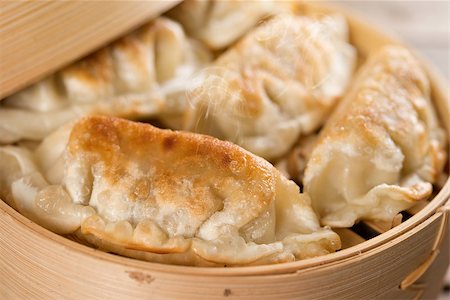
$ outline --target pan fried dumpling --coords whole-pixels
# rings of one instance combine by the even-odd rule
[[[309,196],[300,194],[297,185],[283,177],[270,163],[230,143],[197,134],[158,129],[150,125],[108,117],[87,117],[47,138],[34,153],[12,146],[0,148],[0,164],[5,165],[0,174],[0,196],[31,219],[58,233],[70,233],[76,231],[78,235],[101,249],[136,258],[166,263],[209,266],[231,266],[285,262],[335,252],[340,246],[339,237],[329,229],[320,227],[318,220],[310,205]],[[61,168],[59,177],[45,178],[51,168]],[[38,166],[34,160],[46,160]],[[58,140],[65,146],[54,146]]]
[[[0,104],[0,143],[10,143],[23,139],[40,140],[63,124],[87,114],[97,113],[132,118],[153,116],[163,113],[182,113],[184,103],[180,99],[180,94],[184,95],[189,76],[210,60],[209,54],[200,44],[186,38],[180,24],[165,18],[158,18],[153,22],[126,36],[109,46],[80,61],[73,64],[20,92],[8,98]]]
[[[258,155],[271,160],[283,155],[291,148],[300,135],[306,135],[317,129],[322,124],[337,100],[343,93],[352,75],[355,62],[355,51],[347,41],[347,25],[341,16],[329,16],[318,19],[288,15],[281,15],[260,26],[251,32],[236,45],[225,52],[210,68],[206,68],[193,84],[193,88],[187,93],[191,107],[186,116],[186,129],[215,136],[221,139],[229,140]]]
[[[168,15],[181,23],[186,30],[188,34],[200,40],[212,49],[221,49],[227,47],[237,40],[260,21],[268,17],[289,9],[288,3],[284,3],[272,0],[258,0],[254,1],[238,0],[227,1],[213,0],[186,0],[169,12]]]
[[[95,214],[95,210],[91,207],[73,203],[62,185],[50,185],[39,170],[33,153],[26,149],[14,146],[5,146],[0,148],[0,193],[0,198],[25,216],[39,224],[60,234],[70,233],[78,229],[82,221],[88,217]]]
[[[432,194],[432,186],[441,172],[445,161],[445,135],[440,127],[430,100],[429,82],[419,63],[409,51],[399,46],[388,46],[380,50],[368,60],[358,75],[352,89],[329,120],[323,130],[307,164],[304,180],[305,191],[310,195],[314,209],[320,215],[322,224],[338,227],[350,227],[358,220],[363,219],[391,221],[396,214],[415,205],[417,201],[424,200]]]

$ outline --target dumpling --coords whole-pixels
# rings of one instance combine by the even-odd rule
[[[417,201],[424,200],[432,194],[432,186],[441,172],[446,158],[445,146],[446,142],[444,132],[440,127],[430,99],[430,89],[427,77],[419,63],[409,51],[399,46],[386,46],[370,57],[360,71],[349,93],[331,117],[322,131],[308,161],[304,178],[304,189],[311,196],[313,208],[320,215],[321,223],[334,227],[349,227],[359,220],[374,220],[391,221],[396,214],[415,205]]]
[[[165,18],[159,18],[149,24],[86,58],[71,65],[1,102],[0,107],[0,143],[10,143],[23,139],[40,140],[60,126],[83,115],[97,113],[130,118],[147,117],[163,114],[179,114],[184,112],[184,96],[189,77],[211,59],[209,52],[198,43],[187,39],[180,24]]]
[[[301,186],[303,185],[303,178],[305,169],[310,156],[313,149],[318,139],[318,133],[314,133],[307,136],[301,137],[296,143],[292,149],[284,156],[278,160],[274,165],[284,176],[294,181]]]
[[[330,253],[340,248],[340,239],[332,230],[320,227],[318,220],[310,205],[308,196],[300,194],[297,186],[282,176],[271,164],[233,144],[198,134],[158,129],[150,125],[109,117],[86,117],[48,137],[35,152],[12,146],[0,147],[0,196],[20,212],[51,230],[63,234],[75,233],[101,249],[136,258],[165,263],[206,266],[231,266],[285,262]]]
[[[300,135],[306,135],[317,129],[325,120],[336,101],[344,92],[351,78],[355,62],[355,50],[347,41],[347,24],[341,16],[327,16],[319,19],[290,15],[280,15],[268,21],[251,32],[237,44],[220,56],[212,67],[205,68],[194,82],[187,95],[190,107],[186,115],[185,129],[215,136],[222,139],[231,141],[260,156],[272,160],[285,154],[294,144]]]
[[[215,0],[186,0],[169,12],[168,15],[182,24],[186,30],[188,34],[200,40],[212,49],[221,49],[227,47],[237,40],[260,21],[281,12],[289,10],[290,6],[289,3],[271,0],[256,0],[252,1],[240,0],[225,1]]]

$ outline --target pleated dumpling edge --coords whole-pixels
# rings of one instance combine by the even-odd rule
[[[55,149],[50,157],[44,158],[41,153],[51,153],[41,147],[55,147],[55,143],[44,143],[34,152],[14,146],[0,147],[0,161],[9,163],[8,172],[1,173],[1,197],[25,216],[51,230],[63,234],[75,234],[101,249],[123,255],[163,263],[203,266],[237,266],[285,262],[331,253],[340,248],[340,237],[329,229],[321,227],[306,195],[300,194],[299,189],[293,182],[286,179],[268,162],[228,142],[197,134],[158,129],[150,125],[107,117],[86,117],[59,135],[66,147]],[[35,163],[37,156],[55,163]],[[50,181],[46,174],[52,174]]]
[[[396,214],[413,206],[419,201],[427,199],[431,195],[433,187],[442,171],[446,160],[446,135],[440,126],[430,98],[430,89],[428,79],[419,62],[408,50],[400,46],[385,46],[371,56],[359,72],[351,89],[326,124],[314,146],[305,170],[304,181],[305,191],[310,194],[313,207],[320,216],[322,224],[338,227],[349,227],[359,220],[379,220],[391,222]]]

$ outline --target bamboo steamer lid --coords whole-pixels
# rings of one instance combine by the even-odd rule
[[[98,251],[53,233],[28,220],[0,200],[0,298],[97,299],[132,299],[136,298],[151,299],[217,299],[221,298],[264,299],[403,299],[436,298],[443,277],[449,263],[449,243],[450,181],[448,177],[445,185],[432,200],[404,213],[405,221],[392,228],[373,222],[365,222],[360,232],[344,229],[338,230],[344,242],[344,249],[336,253],[297,262],[273,265],[233,268],[200,268],[159,264],[141,261]],[[340,12],[346,16],[350,26],[351,40],[363,58],[371,51],[384,45],[399,42],[338,8],[306,3],[303,8],[309,12],[320,13]],[[448,136],[450,131],[450,108],[448,84],[433,68],[424,62],[424,66],[430,78],[432,90],[432,98]]]
[[[34,2],[22,1],[0,1],[0,99],[9,95],[102,46],[121,35],[126,33],[177,4],[180,0],[167,0],[163,1],[110,1],[106,3],[99,1],[38,1]]]

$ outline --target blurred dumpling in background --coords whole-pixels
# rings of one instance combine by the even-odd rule
[[[315,134],[311,134],[307,136],[300,137],[291,150],[285,155],[275,162],[274,161],[274,166],[285,176],[293,180],[302,187],[303,183],[304,172],[308,161],[312,151],[314,147],[318,140],[319,133],[317,131]]]
[[[109,117],[86,117],[53,133],[33,152],[14,146],[0,147],[0,198],[35,222],[61,235],[74,233],[102,250],[156,262],[200,266],[237,266],[287,262],[332,253],[341,247],[339,236],[328,228],[320,227],[318,219],[311,207],[309,196],[300,194],[297,185],[282,176],[270,163],[231,143],[198,134],[159,129],[150,125]]]
[[[216,0],[185,0],[167,14],[182,24],[188,34],[200,40],[212,49],[222,49],[229,46],[236,41],[260,21],[266,18],[287,10],[293,5],[288,2],[269,0],[253,0],[255,1],[239,0],[224,1]]]
[[[188,96],[191,106],[186,115],[185,129],[208,134],[231,141],[256,154],[271,160],[281,156],[289,150],[301,135],[309,134],[321,126],[339,98],[344,93],[351,78],[355,64],[356,54],[354,49],[348,42],[347,24],[344,18],[337,15],[314,18],[287,14],[276,16],[247,34],[244,38],[230,48],[218,58],[212,66],[203,70],[194,82]]]
[[[63,124],[87,114],[96,113],[133,118],[146,118],[164,114],[178,113],[184,111],[184,103],[179,94],[183,96],[189,77],[211,59],[210,53],[197,42],[187,38],[179,24],[166,18],[158,18],[147,25],[89,56],[63,69],[20,92],[2,101],[0,108],[0,143],[11,143],[22,139],[39,140]]]
[[[446,160],[446,140],[444,132],[440,127],[430,99],[430,89],[428,79],[420,64],[409,51],[399,46],[387,46],[371,56],[359,72],[350,92],[337,108],[321,132],[308,161],[304,177],[304,191],[310,195],[313,207],[320,217],[322,224],[334,227],[349,227],[359,220],[378,220],[391,222],[396,214],[415,205],[417,201],[426,199],[432,194],[432,184],[436,182]]]

